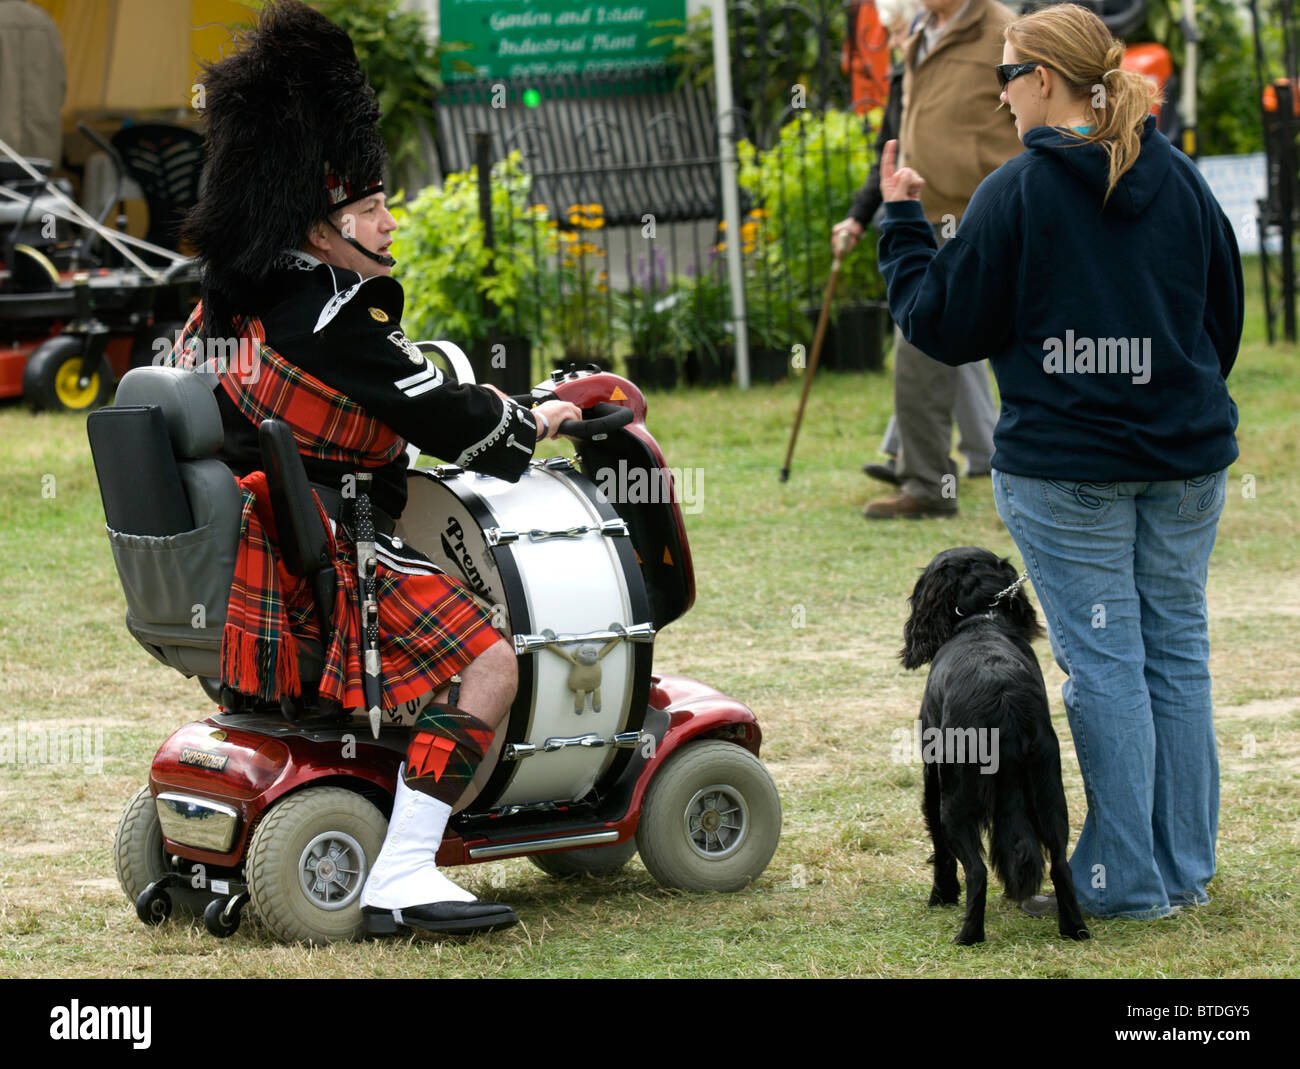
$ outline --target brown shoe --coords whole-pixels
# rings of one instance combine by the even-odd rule
[[[891,498],[881,499],[868,503],[863,512],[864,519],[892,519],[902,517],[916,519],[928,517],[946,517],[956,515],[958,510],[955,502],[951,505],[940,505],[919,500],[905,493],[901,493]]]

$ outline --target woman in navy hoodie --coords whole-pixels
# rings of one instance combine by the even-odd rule
[[[938,254],[918,199],[923,178],[906,167],[895,174],[896,147],[887,150],[881,173],[886,212],[878,256],[894,318],[911,344],[951,366],[990,356],[1001,394],[992,476],[998,512],[1020,549],[1045,615],[1056,660],[1068,676],[1063,692],[1089,808],[1070,864],[1082,907],[1095,916],[1164,917],[1180,905],[1203,904],[1214,869],[1220,784],[1211,706],[1205,581],[1231,463],[1236,459],[1237,409],[1225,388],[1242,330],[1242,273],[1233,230],[1194,164],[1159,133],[1148,111],[1154,91],[1140,75],[1119,69],[1124,50],[1094,14],[1072,4],[1043,9],[1009,25],[998,79],[1026,150],[992,174],[978,187],[954,236]]]

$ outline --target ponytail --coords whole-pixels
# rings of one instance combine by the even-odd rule
[[[1004,35],[1022,61],[1040,63],[1059,75],[1071,96],[1082,99],[1094,118],[1088,134],[1068,133],[1082,144],[1102,144],[1109,160],[1104,205],[1118,182],[1137,160],[1140,149],[1140,135],[1158,92],[1145,76],[1121,68],[1125,45],[1113,38],[1099,17],[1076,4],[1062,4],[1040,10],[1008,24]]]

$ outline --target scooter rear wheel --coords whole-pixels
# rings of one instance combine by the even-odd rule
[[[577,850],[556,851],[532,855],[528,858],[537,868],[550,875],[559,878],[569,878],[579,876],[604,876],[619,871],[637,853],[637,844],[634,838],[618,844]]]
[[[781,807],[776,789],[762,762],[738,744],[715,739],[689,743],[667,760],[651,782],[643,804],[636,839],[643,863],[662,886],[692,891],[739,891],[759,876],[771,860],[780,837]]]

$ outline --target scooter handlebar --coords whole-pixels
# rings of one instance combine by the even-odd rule
[[[595,415],[582,421],[572,420],[561,421],[557,432],[579,440],[598,441],[604,439],[611,432],[627,425],[633,421],[634,413],[630,408],[607,403],[599,403],[587,411]]]

